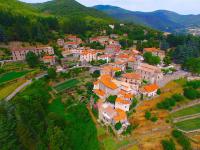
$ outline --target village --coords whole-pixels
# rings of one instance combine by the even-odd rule
[[[50,67],[55,67],[57,72],[64,72],[69,69],[69,67],[66,62],[73,61],[71,68],[88,67],[91,73],[96,73],[98,76],[97,80],[93,83],[93,92],[98,98],[97,102],[91,99],[91,108],[95,103],[98,108],[98,120],[104,124],[113,126],[117,133],[119,134],[126,130],[130,123],[129,123],[127,114],[135,103],[136,99],[141,102],[144,100],[150,100],[155,97],[160,93],[160,88],[166,84],[171,80],[177,79],[186,74],[179,74],[171,78],[168,76],[172,76],[173,72],[164,73],[163,69],[168,68],[168,66],[164,65],[163,60],[165,57],[165,51],[159,49],[154,47],[144,48],[143,51],[138,51],[134,46],[126,50],[122,50],[116,34],[112,34],[109,36],[98,36],[89,39],[89,43],[100,45],[102,49],[92,49],[86,45],[84,41],[75,35],[68,35],[63,39],[57,39],[57,45],[62,51],[62,56],[61,63],[57,63],[55,53],[53,47],[48,46],[44,46],[16,48],[16,47],[12,49],[12,55],[13,61],[24,61],[28,52],[32,52],[39,56],[42,61]],[[161,61],[158,65],[151,65],[145,62],[142,54],[150,53],[154,56],[158,56]],[[171,70],[176,71],[173,65]],[[165,75],[167,76],[165,80]]]

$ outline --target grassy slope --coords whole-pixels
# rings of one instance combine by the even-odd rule
[[[70,79],[72,80],[69,80],[56,86],[55,89],[59,92],[60,92],[67,89],[71,88],[75,86],[79,83],[79,81],[75,79]]]
[[[191,119],[176,123],[175,125],[180,129],[187,131],[196,130],[196,129],[200,129],[200,118],[194,118],[196,119]]]
[[[4,73],[1,77],[0,75],[0,84],[6,82],[19,78],[23,76],[29,72],[27,71],[18,72],[12,71],[14,72],[9,72],[5,74]]]
[[[188,115],[197,114],[195,113],[200,113],[200,104],[198,105],[197,105],[183,109],[172,114],[172,117],[177,118],[175,117],[180,117]]]
[[[17,88],[25,82],[25,80],[21,80],[17,81],[15,83],[15,81],[11,83],[4,85],[6,86],[0,87],[0,100],[4,99],[6,97],[10,94]]]

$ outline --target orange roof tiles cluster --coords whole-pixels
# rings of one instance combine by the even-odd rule
[[[117,96],[116,100],[117,103],[126,104],[124,105],[128,104],[131,104],[131,102],[123,99],[124,98],[118,97]]]
[[[122,90],[118,93],[124,97],[122,98],[129,98],[129,99],[134,97],[134,95],[130,93],[125,92],[125,91]]]
[[[103,90],[97,89],[93,91],[95,92],[93,93],[95,93],[100,96],[105,96],[105,92]]]
[[[157,84],[153,84],[145,86],[142,88],[147,92],[152,92],[158,89],[159,88]]]
[[[128,59],[130,57],[126,54],[120,54],[116,57],[118,58],[123,59]]]
[[[99,80],[99,81],[105,85],[107,87],[111,89],[117,89],[118,87],[115,83],[111,81],[112,79],[113,78],[109,75],[102,75]]]
[[[112,70],[115,71],[121,71],[121,68],[117,67],[113,67]]]
[[[147,52],[153,52],[158,51],[158,49],[154,47],[152,48],[144,48],[144,51]]]
[[[53,59],[55,57],[53,56],[44,56],[43,59]]]
[[[133,57],[129,57],[128,61],[131,62],[135,62],[137,60]]]
[[[120,109],[116,109],[114,110],[118,113],[117,114],[113,119],[114,119],[116,123],[127,119],[127,117],[126,112]]]
[[[93,55],[98,53],[92,50],[83,50],[81,53],[81,55],[85,55],[92,54]]]
[[[123,74],[122,77],[130,79],[141,80],[142,78],[140,74],[138,73],[125,73],[127,74]]]

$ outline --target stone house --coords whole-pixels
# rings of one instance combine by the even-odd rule
[[[39,55],[43,54],[50,55],[54,55],[54,49],[52,47],[46,46],[48,47],[34,47],[18,48],[12,48],[11,51],[12,53],[12,57],[14,61],[18,61],[25,60],[26,58],[26,54],[31,51],[32,52],[39,56]]]

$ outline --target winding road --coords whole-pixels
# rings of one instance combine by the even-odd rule
[[[33,80],[32,78],[31,80],[29,80],[24,83],[16,89],[8,96],[4,99],[7,101],[8,101],[12,99],[13,97],[17,95],[17,93],[18,93],[27,86],[31,84]],[[37,80],[47,75],[47,73],[46,73],[39,75],[37,77],[33,78]]]

